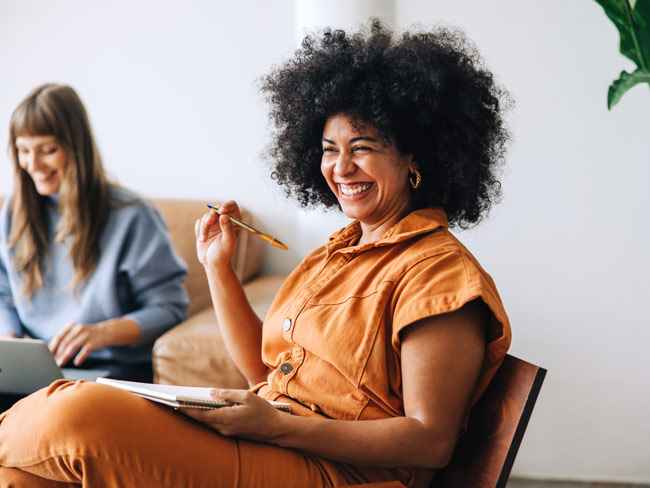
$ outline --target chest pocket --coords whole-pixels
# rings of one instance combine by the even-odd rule
[[[393,282],[384,282],[375,288],[364,294],[358,293],[342,297],[325,293],[316,295],[307,303],[296,319],[293,337],[294,342],[330,364],[357,387],[366,368],[386,367],[383,365],[367,364],[376,340],[384,341],[386,334],[386,326],[390,327],[391,321],[387,304],[393,287]]]

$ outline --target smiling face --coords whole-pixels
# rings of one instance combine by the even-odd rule
[[[20,167],[30,175],[39,194],[45,196],[51,195],[58,192],[62,182],[65,168],[67,164],[67,153],[54,136],[21,136],[16,138],[15,144],[18,155],[18,162]]]
[[[329,186],[336,196],[345,215],[361,222],[364,235],[361,240],[369,241],[378,238],[411,210],[410,191],[408,181],[409,169],[414,166],[411,155],[401,155],[393,144],[385,146],[375,127],[361,123],[353,124],[348,114],[337,114],[328,118],[324,128],[322,140],[323,154],[321,164],[321,171]]]

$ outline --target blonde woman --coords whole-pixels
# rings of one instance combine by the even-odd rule
[[[70,367],[100,367],[109,371],[113,377],[146,381],[151,379],[151,348],[155,338],[185,318],[188,299],[182,284],[187,267],[175,253],[164,220],[151,205],[136,195],[108,181],[94,141],[86,110],[74,89],[66,85],[46,84],[35,88],[18,106],[11,116],[9,146],[15,174],[13,194],[7,198],[0,214],[0,337],[22,337],[26,335],[48,341],[58,365]]]

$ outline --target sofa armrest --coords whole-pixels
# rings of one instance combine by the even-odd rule
[[[209,307],[199,311],[161,336],[154,344],[153,355],[154,383],[210,387],[235,388],[248,388],[247,382],[232,360],[223,341],[213,309]],[[244,289],[253,309],[260,317],[264,318],[279,288],[287,276],[272,275],[255,278],[244,285]]]
[[[188,315],[193,315],[210,306],[211,302],[208,285],[203,267],[198,261],[196,254],[195,223],[197,218],[201,217],[207,210],[206,201],[202,200],[180,199],[154,199],[154,203],[165,219],[176,251],[188,266],[188,272],[185,284],[190,300]],[[244,284],[261,271],[267,244],[261,239],[247,232],[240,232],[232,259],[233,270]],[[242,219],[255,225],[255,218],[244,208],[240,208]]]

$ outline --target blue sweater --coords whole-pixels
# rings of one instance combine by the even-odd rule
[[[151,348],[156,338],[186,317],[188,298],[182,282],[187,272],[186,265],[175,252],[164,220],[151,204],[124,189],[112,189],[111,194],[112,205],[109,216],[100,237],[100,259],[91,277],[74,292],[69,289],[74,276],[73,262],[67,256],[70,242],[54,243],[54,232],[60,217],[57,196],[46,197],[44,206],[50,251],[44,262],[44,286],[35,291],[30,298],[19,298],[23,283],[13,264],[14,249],[7,248],[11,222],[10,199],[6,199],[0,215],[0,336],[11,333],[21,336],[26,332],[30,336],[48,341],[63,327],[73,322],[90,324],[123,316],[133,319],[141,328],[140,343],[132,346],[113,346],[92,352],[89,357],[133,363],[151,360]]]

